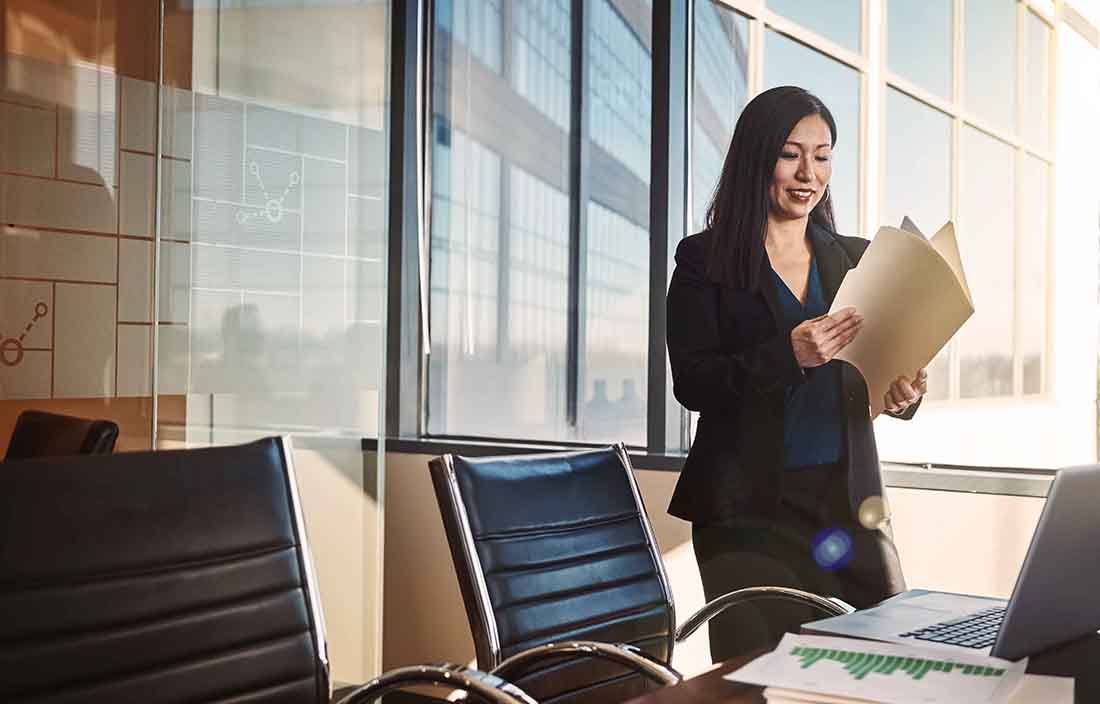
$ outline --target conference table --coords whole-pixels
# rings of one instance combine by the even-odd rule
[[[626,704],[759,704],[765,702],[761,687],[726,681],[723,677],[761,654],[757,653],[727,661],[678,685],[661,689],[631,700]],[[1100,635],[1091,635],[1047,650],[1029,658],[1027,673],[1075,677],[1075,704],[1095,704],[1100,701]]]

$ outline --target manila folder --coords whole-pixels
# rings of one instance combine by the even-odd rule
[[[900,376],[914,377],[918,369],[925,368],[974,311],[955,236],[953,224],[949,222],[928,241],[919,234],[888,226],[881,227],[864,253],[857,267],[847,273],[834,299],[830,313],[852,306],[862,315],[864,323],[856,338],[837,354],[836,358],[850,363],[860,371],[867,384],[873,418],[885,408],[884,396],[893,380]]]

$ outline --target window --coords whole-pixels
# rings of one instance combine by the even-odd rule
[[[645,443],[649,289],[648,285],[651,74],[651,10],[647,2],[588,1],[581,18],[572,15],[569,1],[505,0],[498,2],[435,2],[433,74],[431,261],[430,326],[432,348],[428,368],[428,433],[438,435]],[[583,81],[577,84],[573,75],[573,27],[583,22]],[[585,168],[579,185],[572,180],[571,166],[581,163],[573,140],[579,129],[584,138]],[[499,33],[510,48],[495,65],[489,48]],[[578,87],[584,91],[580,116],[571,107]]]
[[[827,56],[774,31],[769,31],[766,36],[764,51],[764,82],[766,88],[785,85],[799,85],[817,95],[825,104],[833,115],[837,128],[837,138],[833,156],[833,175],[829,186],[838,230],[846,234],[857,234],[860,222],[859,199],[859,167],[861,155],[860,100],[860,77],[858,71]]]
[[[692,231],[702,230],[707,207],[716,187],[737,119],[748,98],[749,46],[749,19],[711,2],[701,2],[696,7],[695,16],[693,113],[692,132]]]
[[[887,90],[886,112],[885,183],[891,186],[884,189],[882,209],[880,219],[882,223],[898,227],[904,216],[908,216],[929,236],[951,218],[952,164],[951,156],[952,124],[949,116],[893,88]],[[893,187],[904,183],[904,187]]]
[[[963,20],[964,36],[963,91],[964,103],[968,111],[985,122],[998,128],[1012,130],[1016,129],[1016,3],[1010,0],[965,0]]]
[[[950,99],[952,95],[953,0],[887,0],[888,41],[888,64],[891,71],[942,98]]]
[[[1010,146],[972,127],[964,127],[961,144],[961,199],[959,219],[961,253],[968,268],[968,277],[976,311],[957,335],[960,361],[959,374],[959,395],[964,398],[1011,395],[1013,391],[1014,273],[1014,232],[1015,176],[1014,153]]]
[[[1019,336],[1018,353],[1023,394],[1037,394],[1043,390],[1045,349],[1047,336],[1046,307],[1047,240],[1049,201],[1048,189],[1049,179],[1049,165],[1038,157],[1026,156],[1023,161],[1021,210],[1018,261],[1019,281],[1017,287]]]
[[[792,20],[842,47],[857,53],[861,51],[861,0],[832,0],[828,2],[807,2],[803,0],[767,0],[767,5],[770,10]]]
[[[650,349],[649,216],[652,153],[654,5],[646,0],[438,0],[434,3],[430,332],[425,419],[430,435],[645,444],[653,409],[648,409]],[[776,85],[801,85],[823,99],[838,127],[831,191],[838,232],[870,238],[880,224],[898,225],[907,215],[928,235],[954,220],[978,312],[930,364],[930,390],[919,421],[905,434],[880,423],[882,458],[983,465],[995,456],[1031,462],[1006,446],[990,451],[991,428],[976,433],[959,415],[992,403],[1013,418],[1024,418],[1026,404],[1045,403],[1052,392],[1054,288],[1066,285],[1049,270],[1066,239],[1051,237],[1055,183],[1055,126],[1050,107],[1058,90],[1056,56],[1063,47],[1048,7],[1036,0],[883,0],[880,20],[868,24],[867,3],[701,0],[693,5],[689,65],[688,221],[668,237],[669,271],[678,238],[701,229],[739,114],[751,96]],[[692,417],[674,404],[666,407],[666,447],[690,444]]]
[[[1025,29],[1026,33],[1025,94],[1027,98],[1023,103],[1024,137],[1037,148],[1046,149],[1049,145],[1049,121],[1048,117],[1049,91],[1048,83],[1050,38],[1051,31],[1048,25],[1030,10],[1026,14]]]
[[[569,168],[568,143],[571,44],[568,2],[513,2],[510,25],[501,29],[502,15],[484,11],[488,1],[454,2],[436,2],[433,79],[430,341],[428,403],[429,433],[553,439],[564,437],[567,430],[565,379],[569,269]],[[482,36],[500,33],[511,48],[510,59],[495,70],[467,48],[486,45]],[[464,36],[448,32],[449,23],[466,29]],[[477,23],[470,16],[495,17],[495,22]]]
[[[952,129],[950,117],[893,88],[888,88],[886,105],[885,184],[880,220],[882,224],[898,227],[904,217],[908,217],[929,237],[951,217],[952,169],[951,149]],[[950,381],[950,345],[929,364],[928,399],[942,399],[949,397]]]

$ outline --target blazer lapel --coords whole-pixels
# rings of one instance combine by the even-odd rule
[[[835,236],[816,224],[810,223],[807,228],[821,281],[822,289],[827,306],[831,306],[842,280],[849,269],[853,268],[854,264]]]
[[[760,291],[770,312],[777,329],[783,329],[784,314],[779,299],[779,292],[773,276],[766,250],[761,263],[760,280]]]

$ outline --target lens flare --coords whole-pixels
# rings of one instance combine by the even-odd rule
[[[861,502],[858,513],[858,518],[861,525],[865,528],[871,530],[880,528],[887,518],[887,510],[885,500],[880,496],[870,496]]]
[[[821,531],[814,537],[812,552],[815,561],[821,568],[831,572],[839,570],[846,566],[853,556],[853,541],[849,533],[841,528],[828,528]]]

